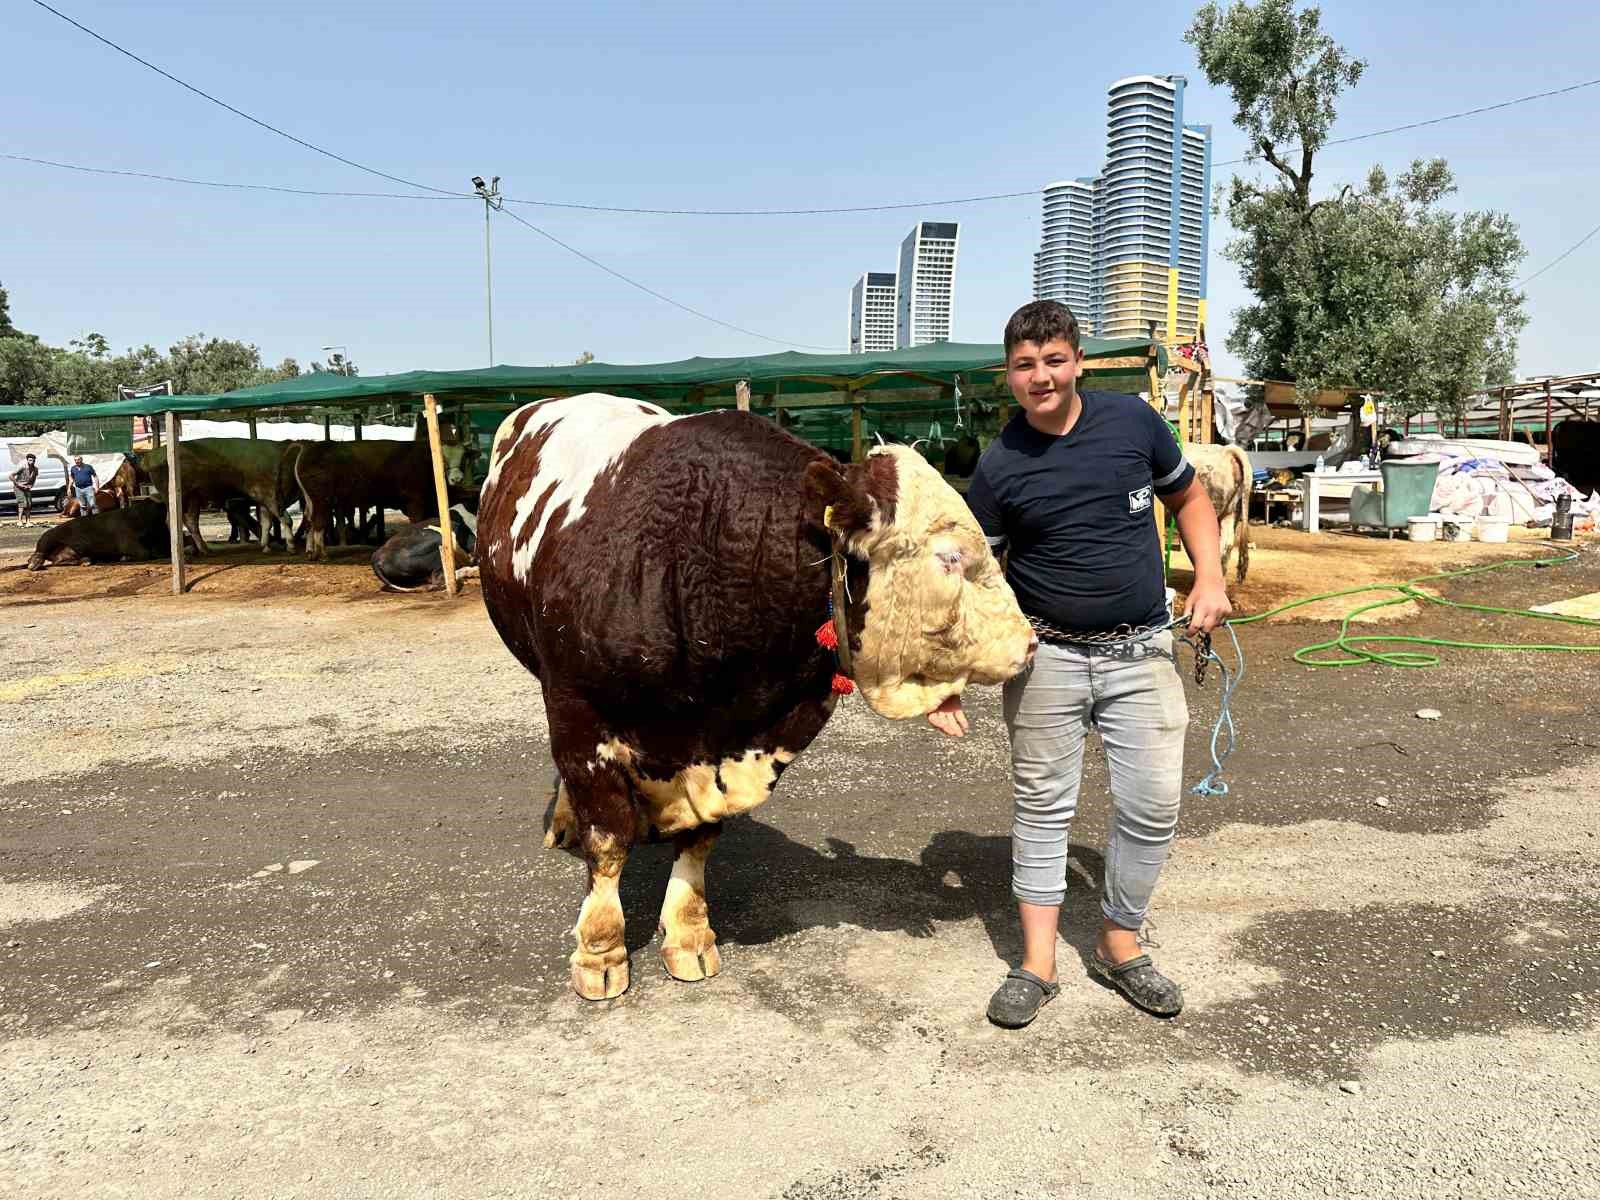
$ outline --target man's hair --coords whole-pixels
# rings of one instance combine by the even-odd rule
[[[1008,357],[1015,346],[1028,341],[1041,346],[1052,340],[1065,340],[1076,353],[1080,348],[1080,333],[1077,319],[1069,308],[1060,302],[1047,300],[1028,303],[1014,312],[1006,324],[1004,335],[1004,349]]]
[[[29,461],[35,461],[36,457],[34,453],[29,453],[24,457]]]

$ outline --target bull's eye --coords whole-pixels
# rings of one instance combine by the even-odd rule
[[[964,555],[960,547],[947,547],[935,550],[935,556],[944,574],[958,575],[963,572]]]

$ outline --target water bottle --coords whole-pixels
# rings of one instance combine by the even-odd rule
[[[1324,469],[1324,459],[1323,455],[1319,454],[1316,460],[1314,469],[1316,474],[1321,474]]]

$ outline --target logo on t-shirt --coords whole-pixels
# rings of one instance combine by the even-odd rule
[[[1148,485],[1128,493],[1129,513],[1135,513],[1147,510],[1152,506],[1152,487]]]

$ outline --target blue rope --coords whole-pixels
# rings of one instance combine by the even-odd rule
[[[1224,623],[1235,648],[1236,669],[1231,670],[1209,645],[1202,651],[1196,646],[1196,653],[1203,656],[1205,660],[1216,664],[1222,677],[1219,712],[1212,734],[1210,745],[1212,770],[1190,789],[1191,794],[1211,797],[1224,796],[1229,793],[1228,784],[1221,779],[1224,764],[1235,748],[1237,738],[1236,729],[1231,711],[1231,701],[1234,691],[1245,676],[1245,659],[1231,624]],[[1226,747],[1219,753],[1218,746],[1225,730],[1227,737]]]

